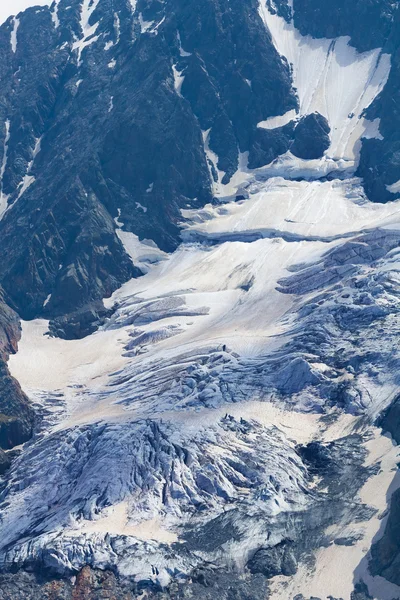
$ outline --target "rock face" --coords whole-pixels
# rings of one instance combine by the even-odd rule
[[[318,113],[315,113],[302,118],[296,126],[294,134],[294,141],[290,148],[291,152],[296,156],[303,159],[314,159],[321,158],[330,145],[330,140],[329,136],[330,128],[327,119]]]
[[[18,382],[10,375],[6,362],[10,354],[17,351],[17,345],[20,338],[20,329],[18,316],[4,301],[1,296],[0,305],[0,449],[8,450],[28,440],[32,433],[34,418],[34,413],[26,396],[22,391]],[[4,452],[0,452],[0,472],[4,472],[10,464],[10,459]]]
[[[379,575],[383,577],[396,585],[400,585],[399,570],[400,553],[399,538],[400,516],[400,494],[398,490],[392,496],[390,507],[390,511],[383,537],[372,547],[371,553],[370,570],[373,575]]]

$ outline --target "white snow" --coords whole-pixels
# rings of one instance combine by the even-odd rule
[[[28,174],[24,176],[22,181],[19,187],[19,192],[17,198],[17,200],[19,200],[25,192],[35,181],[35,177]]]
[[[389,505],[390,499],[387,495],[387,490],[394,491],[393,483],[399,458],[399,450],[388,437],[383,437],[378,429],[374,429],[374,438],[366,444],[369,454],[365,466],[380,465],[378,472],[369,479],[360,492],[360,498],[364,503],[377,509],[375,516],[368,521],[356,523],[346,526],[340,525],[330,528],[329,534],[339,537],[361,534],[361,539],[351,546],[338,546],[333,543],[317,552],[315,568],[310,569],[303,565],[293,578],[277,577],[272,580],[271,599],[276,600],[286,600],[301,593],[306,597],[326,598],[327,592],[337,598],[349,599],[354,589],[354,582],[361,579],[366,583],[373,598],[381,600],[393,600],[398,597],[399,588],[380,577],[372,577],[368,571],[368,552],[373,539],[377,540],[379,531],[383,529],[382,517]]]
[[[330,425],[322,424],[317,413],[298,413],[260,400],[256,393],[232,404],[216,404],[213,410],[198,405],[180,405],[172,399],[174,390],[180,386],[179,369],[199,369],[205,380],[219,368],[215,360],[208,369],[201,359],[192,362],[191,352],[198,352],[201,358],[208,357],[210,348],[232,360],[237,356],[250,361],[259,361],[286,342],[299,305],[298,295],[279,292],[278,282],[300,264],[314,264],[330,249],[339,248],[347,238],[374,227],[397,227],[400,222],[400,201],[384,205],[370,204],[362,193],[359,180],[311,182],[276,179],[265,181],[254,178],[247,187],[249,199],[183,213],[188,220],[183,243],[171,256],[164,254],[152,244],[122,230],[121,210],[116,219],[117,233],[132,260],[147,272],[143,277],[129,281],[104,302],[108,308],[116,304],[117,309],[110,321],[96,333],[82,340],[67,341],[45,336],[49,322],[40,320],[22,323],[22,336],[18,353],[9,359],[10,370],[32,399],[52,405],[51,392],[62,389],[64,408],[60,414],[54,407],[55,423],[49,431],[65,433],[87,424],[101,423],[133,427],[147,418],[173,424],[179,432],[178,440],[193,440],[196,434],[203,438],[226,412],[238,419],[254,420],[267,428],[275,426],[292,445],[318,439],[329,441],[350,433],[358,422],[357,417],[345,415]],[[374,465],[384,456],[382,467],[360,491],[361,499],[379,510],[370,521],[343,526],[340,522],[330,533],[336,537],[354,532],[363,534],[354,546],[329,546],[318,551],[315,571],[303,565],[292,579],[275,578],[272,582],[273,600],[287,599],[299,592],[320,597],[327,591],[347,599],[356,573],[373,586],[379,583],[365,571],[358,573],[368,548],[381,525],[380,517],[385,509],[387,491],[393,480],[398,453],[377,429],[368,428],[374,437],[366,444],[370,454],[367,464]],[[165,512],[155,503],[148,512],[137,509],[131,491],[92,519],[71,520],[70,529],[62,533],[63,538],[110,533],[169,543],[176,539],[176,524],[183,521],[169,504]],[[263,538],[259,519],[244,543],[223,548],[228,559],[240,567],[249,553]],[[201,447],[201,452],[209,452],[218,467],[239,449],[237,439],[228,436]],[[286,496],[280,492],[274,498],[280,503],[268,508],[271,515],[290,509]],[[297,506],[304,507],[307,500],[291,483]],[[129,352],[125,351],[132,340],[147,335],[148,339]],[[99,471],[96,463],[96,481],[109,482],[107,469]],[[324,373],[329,367],[314,359],[313,368]],[[212,245],[190,241],[197,237],[210,238]],[[189,313],[173,313],[173,306],[184,306]],[[145,394],[156,386],[153,403]],[[245,498],[233,488],[229,488],[234,498]],[[250,240],[256,232],[261,233],[261,239]],[[147,317],[153,313],[160,313],[155,321]],[[314,301],[317,291],[306,296]],[[201,391],[212,394],[212,386]]]
[[[51,294],[49,294],[46,298],[43,304],[43,307],[46,307],[49,302],[51,298]]]
[[[400,180],[399,180],[394,183],[386,186],[386,189],[390,192],[394,194],[396,194],[400,193]]]
[[[16,52],[17,46],[17,34],[20,22],[19,19],[15,18],[13,20],[13,28],[11,34],[11,39],[10,37],[12,51],[15,55]]]
[[[3,155],[1,167],[0,172],[0,219],[2,218],[7,208],[8,195],[5,195],[3,191],[3,179],[7,163],[8,148],[8,144],[10,137],[10,121],[8,118],[5,122],[5,136],[3,148]]]
[[[16,201],[20,199],[25,192],[35,181],[35,177],[31,174],[31,170],[35,160],[36,156],[40,153],[41,147],[41,143],[42,137],[35,139],[35,145],[32,154],[32,159],[28,164],[27,171],[22,181],[19,185],[19,192]]]
[[[216,153],[212,151],[209,145],[211,130],[211,128],[202,132],[205,153],[213,187],[213,192],[215,196],[227,196],[234,191],[241,180],[245,180],[247,176],[242,174],[246,171],[244,164],[245,162],[247,166],[247,156],[241,155],[239,168],[237,174],[233,176],[228,184],[222,184],[225,173],[218,168],[218,161],[219,159]],[[214,172],[218,178],[216,182],[214,178]]]
[[[145,21],[143,18],[142,13],[139,13],[139,21],[141,29],[141,33],[143,33],[147,32],[153,28],[155,22],[153,21]]]
[[[118,44],[120,40],[120,19],[118,13],[114,13],[114,28],[116,35],[116,44]]]
[[[137,1],[138,0],[130,0],[130,4],[132,8],[132,12],[134,13],[136,9]]]
[[[115,222],[118,228],[117,228],[116,232],[126,252],[131,259],[133,264],[141,269],[143,273],[147,273],[159,262],[166,259],[168,255],[159,249],[155,243],[151,240],[139,240],[138,236],[122,229],[124,224],[120,221],[121,211],[122,210],[118,209],[118,217],[115,218]],[[144,211],[142,212],[147,212],[147,208],[136,202],[137,207]]]
[[[269,238],[275,232],[293,239],[333,239],[382,225],[400,222],[400,200],[385,204],[372,203],[366,200],[361,185],[361,180],[356,178],[343,181],[336,180],[323,182],[291,181],[278,177],[268,180],[259,191],[257,184],[249,187],[250,197],[246,200],[215,206],[208,205],[198,211],[183,211],[183,215],[188,219],[189,225],[183,234],[185,239],[211,238],[230,239],[239,233],[258,234]]]
[[[97,40],[99,36],[95,35],[98,27],[98,23],[91,25],[89,23],[92,15],[98,6],[99,0],[83,0],[81,8],[80,25],[82,33],[82,37],[73,44],[73,50],[78,50],[78,67],[81,63],[81,58],[83,50],[88,46]]]
[[[60,0],[55,0],[55,3],[54,8],[52,12],[52,19],[54,26],[57,29],[59,27],[60,23],[58,13],[58,7]]]
[[[182,47],[180,35],[179,30],[177,34],[179,47],[180,56],[183,57],[187,57],[191,56],[191,53],[185,51]]]
[[[258,123],[257,127],[267,129],[273,129],[287,125],[291,121],[297,119],[297,112],[294,108],[283,115],[274,117],[271,117],[264,121]]]
[[[175,89],[179,96],[180,94],[181,96],[181,90],[183,82],[185,78],[184,74],[183,76],[183,71],[179,71],[174,63],[172,66],[172,68],[174,79],[174,85]]]
[[[322,39],[314,39],[309,36],[302,36],[293,26],[277,15],[271,14],[262,0],[260,0],[259,7],[260,15],[271,34],[274,43],[279,53],[286,58],[293,68],[293,83],[297,91],[300,105],[299,116],[318,112],[327,118],[331,129],[331,145],[326,154],[330,159],[357,162],[358,156],[357,142],[366,134],[370,135],[368,122],[363,116],[364,111],[385,86],[390,70],[390,55],[384,54],[378,49],[369,52],[361,53],[349,45],[349,38],[341,37],[334,40]]]
[[[295,445],[317,439],[330,441],[352,432],[362,421],[346,413],[330,424],[320,420],[320,414],[289,411],[289,401],[298,411],[318,407],[322,399],[313,397],[309,404],[297,395],[285,401],[251,386],[228,404],[221,391],[223,383],[238,390],[243,366],[255,365],[251,375],[257,378],[266,360],[298,334],[300,310],[312,304],[316,314],[323,293],[334,294],[336,282],[303,294],[283,292],[281,280],[322,262],[329,251],[342,251],[340,267],[347,268],[346,260],[354,248],[343,250],[346,242],[369,249],[362,233],[371,232],[371,260],[362,264],[363,276],[393,272],[393,282],[400,266],[395,247],[378,267],[373,250],[384,248],[385,237],[400,227],[400,199],[388,204],[372,204],[365,198],[359,178],[319,181],[323,174],[338,170],[341,177],[354,170],[361,136],[379,136],[379,121],[367,122],[361,114],[383,87],[391,60],[377,51],[358,54],[344,37],[334,41],[303,38],[292,27],[260,6],[260,11],[279,51],[291,62],[301,108],[257,124],[270,130],[316,110],[329,119],[332,145],[322,160],[302,161],[288,153],[267,167],[250,172],[246,154],[239,154],[239,169],[228,185],[221,184],[225,174],[218,169],[218,157],[209,147],[211,130],[203,132],[204,150],[211,174],[215,171],[214,194],[226,200],[197,210],[184,210],[183,244],[169,256],[152,243],[124,230],[120,209],[115,220],[117,234],[127,254],[145,275],[128,282],[104,302],[116,311],[97,332],[81,340],[64,340],[47,336],[48,322],[42,319],[23,323],[18,353],[9,359],[10,370],[33,401],[49,412],[46,435],[80,436],[79,426],[99,423],[116,426],[105,447],[99,434],[100,451],[80,483],[83,489],[114,484],[118,491],[106,510],[80,518],[71,512],[68,528],[54,532],[61,545],[78,538],[101,549],[95,561],[109,560],[102,534],[136,537],[136,542],[156,540],[167,544],[177,540],[182,517],[179,493],[164,505],[157,490],[153,497],[147,489],[137,501],[125,477],[147,452],[146,445],[133,446],[132,457],[118,449],[119,434],[133,435],[147,420],[172,425],[166,440],[185,445],[190,440],[191,461],[210,462],[234,501],[246,502],[249,492],[223,478],[225,464],[244,450],[263,467],[263,475],[276,474],[285,482],[265,504],[266,517],[308,506],[310,491],[296,462]],[[367,573],[366,552],[381,526],[398,459],[397,448],[375,428],[364,425],[372,436],[366,444],[369,453],[367,466],[383,463],[360,491],[360,500],[377,508],[377,514],[365,523],[337,524],[328,534],[338,536],[362,532],[362,538],[353,546],[329,546],[318,551],[315,570],[301,564],[295,577],[272,580],[272,600],[285,600],[300,592],[308,596],[349,598],[355,576],[361,576],[373,591],[378,584],[382,600],[397,596],[396,591]],[[27,504],[41,511],[41,499],[29,478],[21,490],[15,481],[13,500],[5,510],[9,536],[30,524]],[[266,538],[260,518],[243,543],[231,541],[221,551],[229,562],[241,566],[254,548]],[[152,575],[150,563],[160,566],[160,581],[169,582],[165,561],[156,546],[149,546],[154,555],[128,557],[117,566],[122,571]],[[216,434],[218,421],[228,412],[235,418],[256,421],[263,429],[261,437],[239,438],[231,431]],[[89,20],[98,3],[84,0],[81,15],[82,38],[74,44],[80,59],[82,50],[96,38],[97,24],[89,27]],[[371,400],[370,415],[395,393],[383,372],[373,386],[363,374]],[[177,490],[195,489],[192,467],[176,461],[171,479]],[[41,148],[37,139],[18,197],[33,183],[32,164]],[[306,356],[316,373],[334,377],[323,356]],[[50,460],[34,480],[46,490],[47,477],[59,481]],[[1,179],[6,169],[11,124],[6,120]],[[351,292],[345,289],[331,301],[351,305]],[[179,94],[184,75],[173,65],[175,88]],[[228,508],[219,498],[211,506],[215,516]],[[159,25],[144,22],[139,14],[142,31],[155,32]],[[156,470],[150,474],[155,485],[162,486],[162,474]],[[61,447],[61,465],[74,444]],[[371,294],[381,283],[366,278]],[[232,376],[217,386],[218,378],[226,371]],[[400,192],[400,181],[387,187],[394,193]],[[168,454],[153,462],[168,465]],[[302,173],[312,181],[294,181]],[[188,56],[178,38],[181,57]],[[66,508],[54,503],[54,514]],[[147,208],[136,201],[136,209],[146,212]],[[381,303],[396,302],[386,294]],[[12,516],[18,514],[25,521],[21,524]],[[248,199],[232,201],[239,194]],[[183,399],[178,393],[187,388]]]

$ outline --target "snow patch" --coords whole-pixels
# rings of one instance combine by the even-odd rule
[[[9,196],[4,194],[3,189],[3,181],[5,170],[7,165],[8,149],[8,145],[10,137],[10,121],[8,118],[5,122],[5,136],[3,148],[3,155],[1,167],[0,172],[0,220],[6,211],[8,206],[7,204]]]
[[[17,48],[17,34],[20,23],[19,19],[15,18],[13,20],[13,28],[11,34],[11,45],[12,51],[15,55]]]
[[[123,246],[125,251],[131,259],[133,264],[141,269],[143,273],[148,273],[154,265],[166,259],[167,254],[160,250],[152,240],[139,240],[139,237],[131,232],[125,231],[122,228],[124,224],[120,219],[122,210],[118,209],[118,216],[114,219],[117,226],[116,232]],[[147,212],[147,208],[136,202],[136,206],[145,212]]]
[[[188,57],[192,55],[192,54],[183,50],[182,46],[181,39],[179,31],[178,30],[177,36],[179,47],[179,52],[181,57]]]
[[[46,307],[49,302],[50,302],[52,294],[49,294],[46,298],[43,304],[43,308]]]
[[[138,202],[134,203],[136,204],[136,208],[141,210],[145,213],[146,213],[148,209],[144,206]]]
[[[57,29],[59,27],[60,23],[58,13],[58,7],[60,0],[55,0],[55,3],[54,8],[51,14],[52,15],[52,19],[54,26]]]
[[[142,13],[139,13],[139,22],[141,29],[141,33],[144,33],[149,31],[153,28],[155,21],[145,21],[143,18]]]
[[[186,77],[182,74],[184,70],[180,71],[177,69],[175,63],[174,65],[173,63],[172,68],[174,79],[174,85],[175,89],[179,96],[180,94],[181,96],[181,90],[183,82],[185,78]]]
[[[297,112],[294,108],[283,115],[274,117],[271,117],[264,121],[259,122],[256,127],[267,129],[273,129],[285,126],[286,125],[293,120],[297,119]]]
[[[249,199],[227,203],[220,206],[208,205],[199,210],[185,210],[181,212],[189,224],[182,234],[185,240],[217,239],[224,240],[257,237],[270,237],[278,234],[287,239],[332,240],[374,227],[387,226],[400,222],[400,200],[387,204],[369,203],[364,194],[359,178],[343,181],[289,181],[277,176],[262,184],[255,182],[247,187]]]

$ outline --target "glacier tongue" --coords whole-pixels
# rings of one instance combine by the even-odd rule
[[[398,354],[394,341],[399,332],[398,274],[400,234],[397,204],[373,205],[363,196],[358,179],[310,182],[270,179],[255,171],[246,185],[247,199],[185,212],[184,243],[173,253],[150,265],[146,276],[128,282],[106,302],[115,312],[98,332],[82,340],[67,341],[45,336],[47,321],[24,323],[19,352],[10,359],[10,369],[36,404],[41,420],[36,436],[16,460],[4,491],[2,564],[36,564],[57,575],[73,574],[88,563],[158,587],[181,581],[210,561],[219,567],[273,576],[273,598],[285,598],[286,575],[291,572],[291,593],[318,593],[324,588],[337,597],[351,593],[355,571],[373,587],[377,580],[368,575],[363,552],[379,529],[398,451],[370,424],[396,394]],[[316,549],[317,566],[337,560],[331,572],[342,575],[327,581],[312,568],[296,565],[305,550]],[[382,453],[387,453],[377,493],[365,487],[379,466]],[[337,551],[317,550],[338,537],[352,540]],[[330,467],[321,471],[313,462],[314,452],[322,453]],[[281,551],[281,567],[270,570],[272,547]]]

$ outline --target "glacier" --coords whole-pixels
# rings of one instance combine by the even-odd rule
[[[301,36],[292,24],[260,4],[260,13],[277,49],[291,67],[299,107],[259,122],[260,129],[276,129],[315,111],[325,116],[331,128],[331,144],[322,159],[302,160],[288,152],[261,168],[249,169],[246,153],[240,153],[239,168],[227,185],[209,143],[210,130],[203,131],[204,151],[213,181],[214,201],[202,207],[181,209],[182,243],[170,254],[125,229],[120,210],[113,223],[127,256],[144,274],[125,283],[103,302],[110,314],[96,332],[78,341],[52,337],[47,319],[24,320],[18,352],[9,358],[9,367],[36,409],[37,421],[33,439],[23,445],[0,489],[0,565],[5,569],[45,569],[56,577],[74,577],[85,565],[118,573],[149,593],[163,593],[171,584],[190,583],[199,569],[266,576],[271,600],[305,597],[350,599],[355,585],[363,581],[375,599],[390,600],[400,595],[400,588],[368,571],[370,546],[383,534],[391,495],[399,486],[396,470],[400,455],[393,441],[377,426],[376,419],[398,395],[400,312],[400,199],[387,204],[373,204],[366,196],[356,172],[361,137],[379,136],[379,122],[368,121],[364,113],[386,84],[391,58],[379,50],[360,53],[344,38],[315,40]],[[83,2],[82,37],[75,42],[80,67],[86,47],[96,41],[97,26],[88,23],[97,3]],[[172,64],[176,94],[180,96],[185,73]],[[141,34],[149,33],[150,25],[141,18]]]

